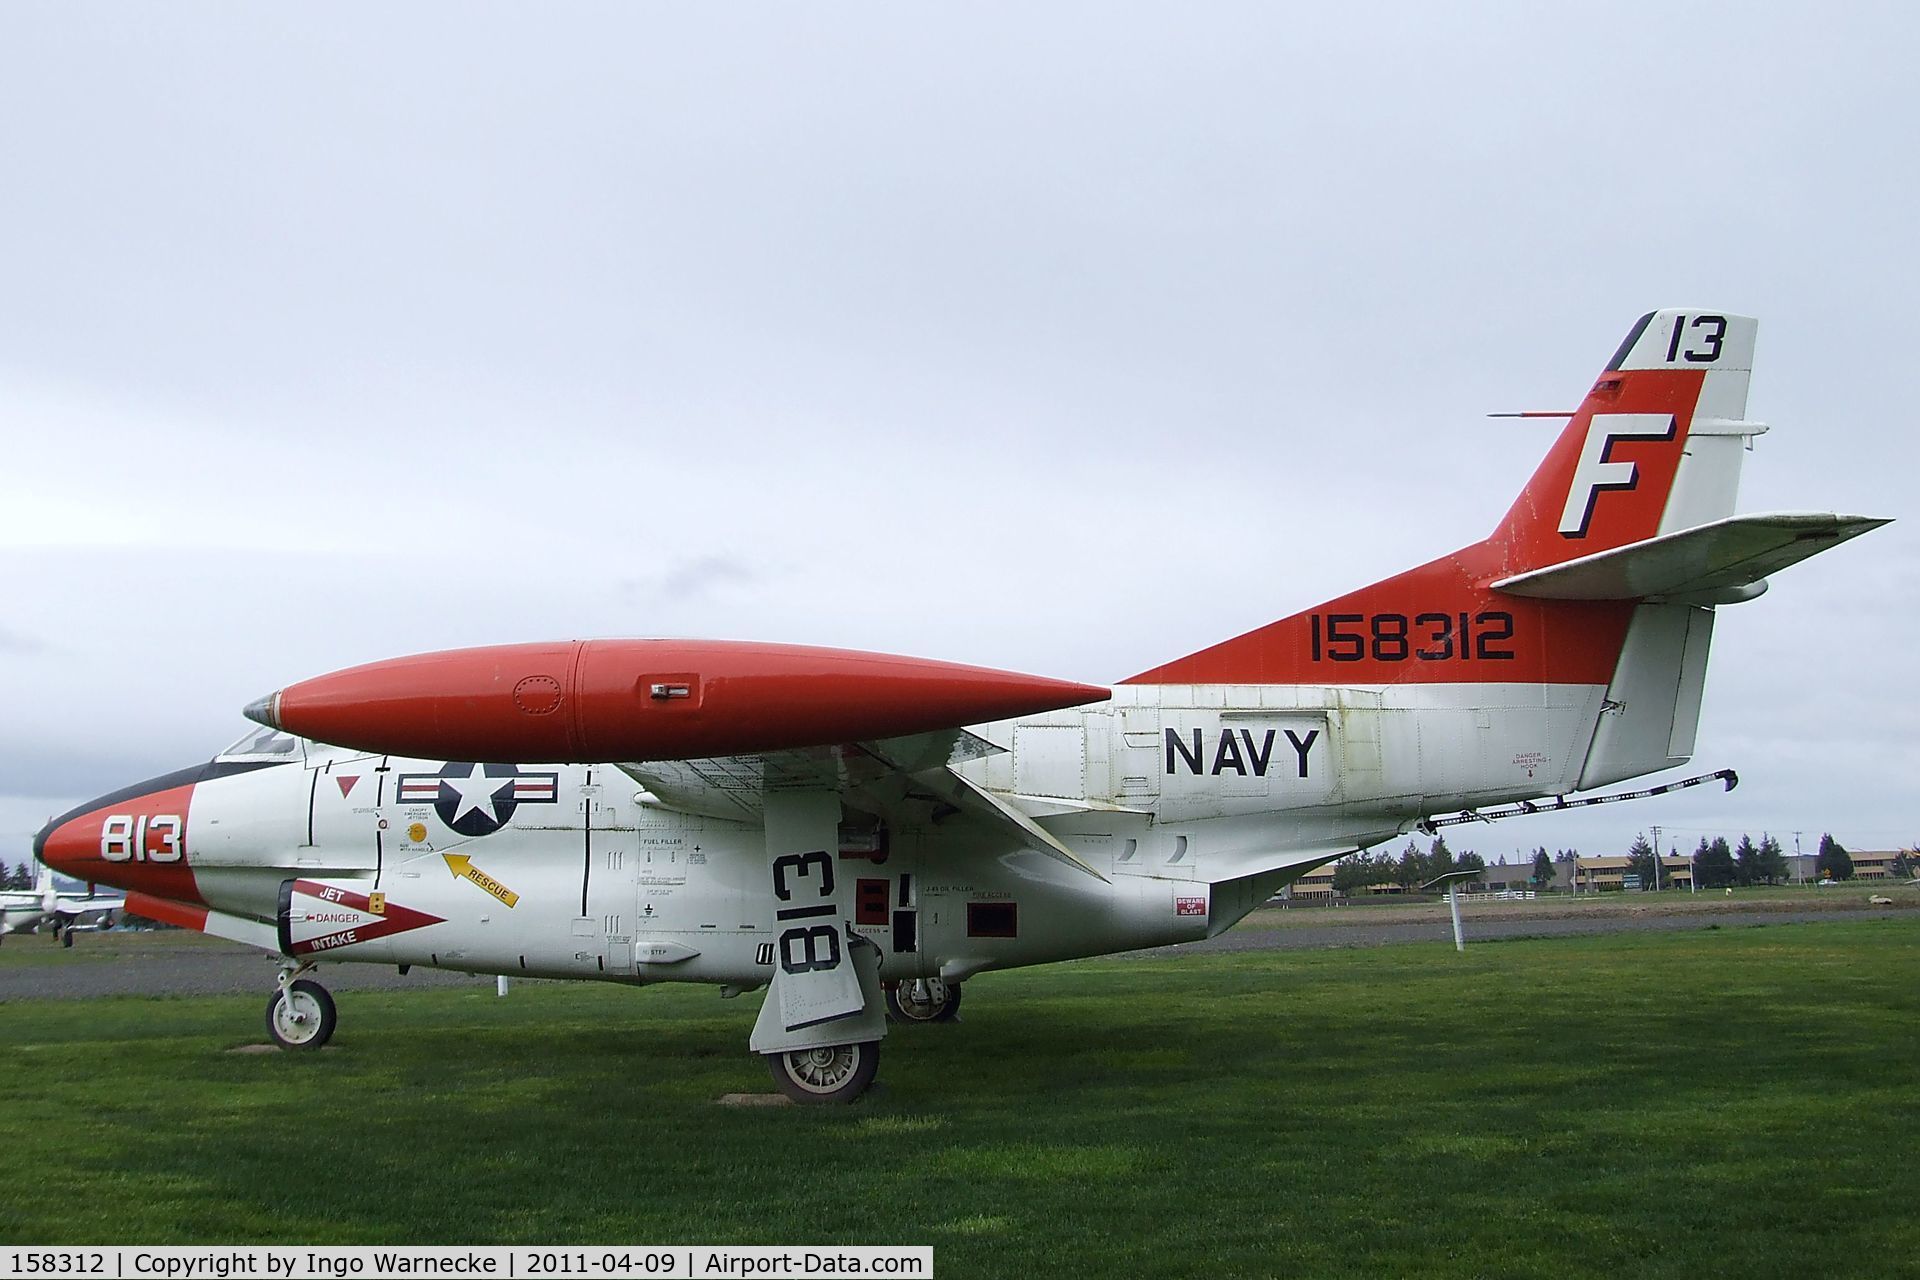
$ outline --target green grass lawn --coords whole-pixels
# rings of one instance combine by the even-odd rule
[[[449,990],[344,995],[337,1049],[317,1055],[233,1055],[224,1050],[260,1039],[264,997],[9,1003],[0,1007],[0,1237],[9,1242],[589,1242],[932,1243],[941,1276],[1288,1275],[1913,1275],[1920,1068],[1920,918],[1481,944],[1459,957],[1446,945],[1080,963],[975,980],[961,1025],[899,1030],[885,1044],[882,1093],[846,1110],[717,1107],[720,1093],[769,1087],[744,1045],[758,997],[723,1003],[708,991],[521,984],[509,998]]]

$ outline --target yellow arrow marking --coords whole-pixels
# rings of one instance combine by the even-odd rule
[[[465,878],[509,907],[513,908],[519,899],[519,895],[473,866],[469,855],[457,854],[441,854],[455,878]]]

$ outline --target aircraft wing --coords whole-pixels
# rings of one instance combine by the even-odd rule
[[[992,754],[1003,750],[963,728],[901,737],[821,747],[782,750],[707,758],[624,763],[618,767],[648,789],[663,805],[680,811],[738,821],[760,819],[764,812],[763,796],[766,791],[831,790],[846,796],[894,779],[906,778]]]
[[[966,730],[955,729],[836,746],[784,750],[714,758],[626,763],[619,768],[650,791],[663,806],[685,812],[738,821],[761,819],[767,791],[832,790],[844,796],[888,790],[900,796],[913,789],[1010,834],[1020,841],[1097,878],[1106,879],[1020,809],[962,776],[953,766],[1005,750]]]

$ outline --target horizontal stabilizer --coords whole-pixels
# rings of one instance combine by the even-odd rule
[[[1768,575],[1887,523],[1885,519],[1812,512],[1781,512],[1734,516],[1498,580],[1491,587],[1512,595],[1555,600],[1654,600],[1703,605],[1733,603],[1760,595]]]

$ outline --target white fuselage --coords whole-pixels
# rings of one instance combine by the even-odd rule
[[[1424,814],[1572,789],[1584,766],[1605,692],[1597,686],[1423,684],[1385,689],[1121,685],[1112,701],[975,730],[1003,751],[955,767],[973,783],[1033,820],[1098,874],[1093,876],[1005,828],[908,788],[865,813],[847,811],[838,874],[852,881],[853,929],[880,948],[883,978],[945,977],[1196,939],[1228,927],[1283,884],[1334,856],[1401,833]],[[622,981],[693,981],[751,988],[770,978],[775,924],[764,832],[756,819],[672,809],[614,765],[519,765],[488,776],[460,766],[308,748],[292,762],[204,780],[195,787],[183,843],[200,895],[212,909],[273,926],[279,946],[309,958]]]

